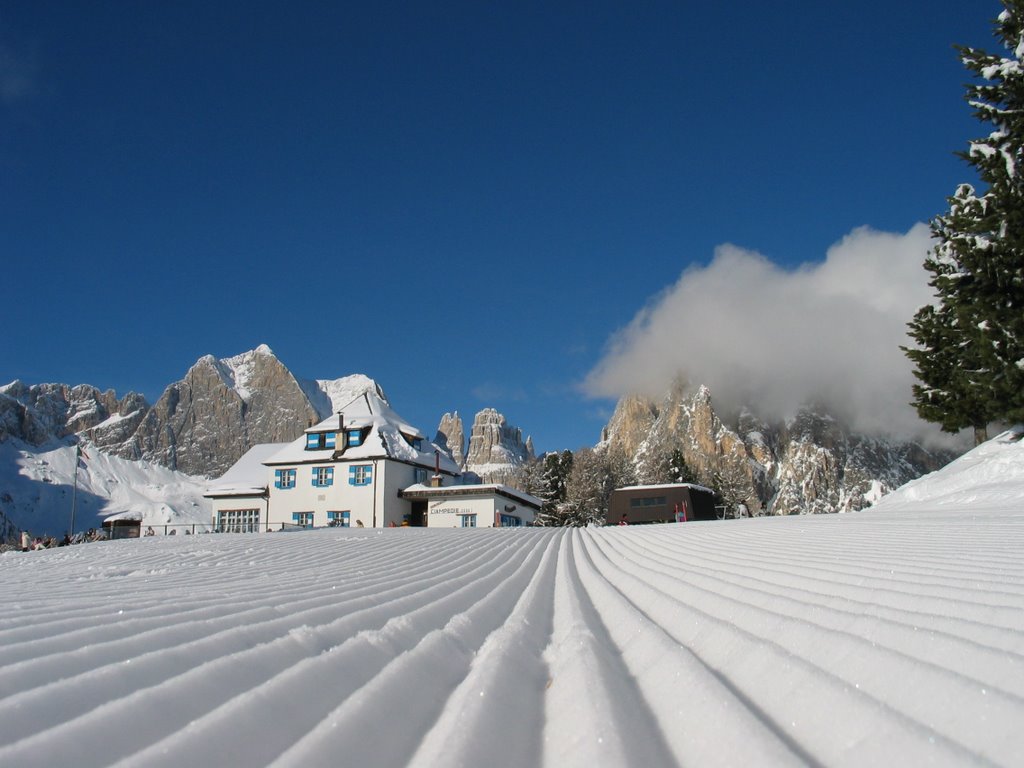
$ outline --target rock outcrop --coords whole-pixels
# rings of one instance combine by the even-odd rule
[[[445,413],[442,417],[439,424],[434,442],[449,452],[456,464],[461,467],[465,467],[465,445],[464,424],[459,414],[456,410],[454,413]]]
[[[532,441],[529,437],[524,441],[521,430],[508,424],[504,416],[492,408],[487,408],[476,414],[471,430],[466,454],[463,461],[456,460],[465,471],[478,475],[483,482],[504,483],[510,481],[518,468],[526,462],[535,458]],[[463,445],[463,427],[461,419],[457,414],[444,414],[438,429],[438,437],[445,439],[448,449],[453,453]]]
[[[29,386],[18,380],[0,388],[0,442],[10,438],[15,438],[35,446],[76,433],[89,433],[95,436],[94,442],[102,447],[118,443],[137,428],[149,407],[145,399],[137,393],[129,393],[119,401],[113,389],[103,392],[89,385],[42,384]]]
[[[929,451],[916,444],[855,435],[821,410],[808,407],[784,424],[767,424],[746,410],[729,425],[725,424],[714,410],[710,389],[701,386],[694,391],[677,381],[660,403],[636,396],[623,397],[602,437],[605,449],[632,457],[639,483],[664,482],[658,474],[666,464],[665,457],[678,450],[697,482],[710,486],[732,501],[744,501],[755,514],[820,513],[861,509],[906,482],[941,467],[953,457],[950,453]]]
[[[258,443],[282,442],[295,439],[306,426],[320,418],[293,374],[265,347],[223,361],[209,355],[202,358],[189,370],[183,380],[170,385],[147,414],[132,437],[112,452],[129,459],[145,459],[188,474],[214,476],[222,474],[248,449]]]

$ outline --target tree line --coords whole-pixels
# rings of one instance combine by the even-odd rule
[[[734,478],[727,468],[715,472],[709,477],[701,477],[688,466],[681,449],[667,445],[639,464],[626,454],[603,444],[595,448],[584,447],[576,451],[551,452],[520,465],[510,483],[516,487],[542,500],[543,505],[535,523],[546,526],[582,526],[606,523],[610,496],[615,489],[633,485],[692,483],[708,487],[715,493],[716,503],[735,508],[739,503],[748,501],[749,488],[745,479],[738,475]]]

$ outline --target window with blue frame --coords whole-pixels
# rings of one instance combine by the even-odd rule
[[[275,472],[275,481],[274,486],[278,489],[290,489],[295,487],[296,473],[296,469],[277,469]]]
[[[505,514],[500,514],[500,523],[501,527],[522,527],[522,519],[516,516]]]
[[[312,467],[312,483],[314,487],[329,487],[333,485],[333,477],[334,467]]]
[[[349,467],[349,484],[355,486],[369,485],[372,481],[372,465],[353,465]]]
[[[328,511],[329,526],[336,527],[350,527],[350,511]]]
[[[348,429],[345,434],[345,443],[346,447],[357,447],[362,445],[365,439],[365,431],[362,429]]]
[[[336,446],[336,433],[329,432],[323,433],[308,433],[306,436],[306,450],[317,450],[334,449]]]
[[[422,438],[404,433],[401,433],[403,437],[409,445],[417,450],[422,450]]]
[[[314,513],[311,511],[306,512],[298,512],[292,513],[293,522],[297,525],[306,528],[312,528],[313,526]]]
[[[477,527],[477,514],[465,514],[460,516],[460,521],[461,527]]]

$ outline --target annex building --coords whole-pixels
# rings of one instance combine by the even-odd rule
[[[703,486],[686,483],[672,484],[642,485],[623,487],[613,491],[609,501],[607,524],[612,525],[621,523],[632,524],[675,522],[685,522],[716,519],[713,490]]]

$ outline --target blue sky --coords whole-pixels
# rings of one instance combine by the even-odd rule
[[[756,252],[784,271],[825,260],[827,249],[860,226],[901,234],[936,214],[970,169],[952,153],[983,132],[961,99],[967,77],[951,46],[960,42],[994,49],[990,23],[999,3],[934,0],[829,4],[795,1],[741,3],[412,3],[0,2],[0,251],[3,267],[1,381],[86,383],[155,398],[205,353],[228,357],[266,343],[301,378],[330,378],[363,372],[380,382],[398,412],[430,433],[444,411],[497,407],[544,450],[594,444],[615,400],[582,393],[581,384],[605,359],[613,339],[694,265],[705,268],[723,243]]]

